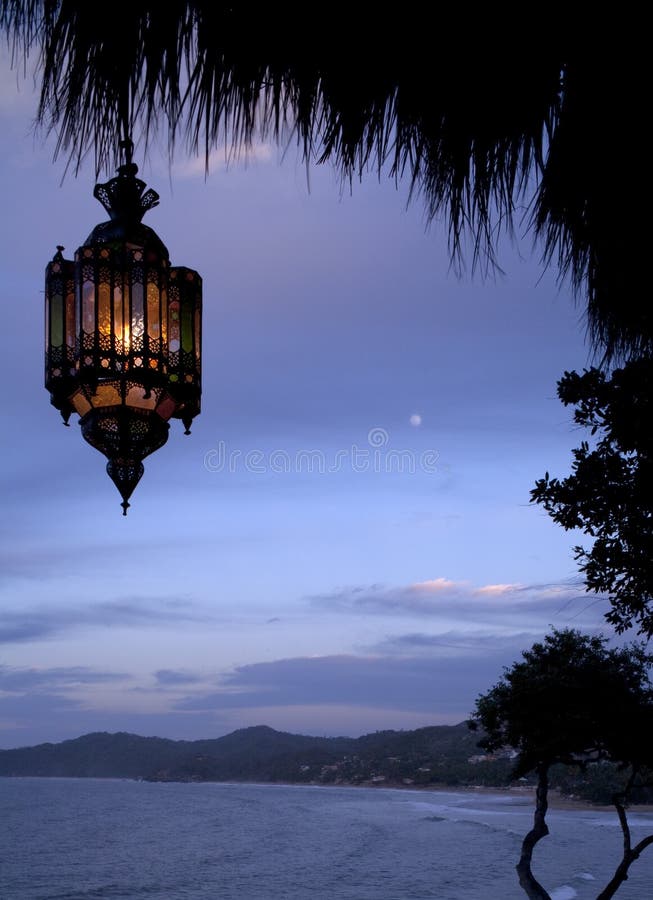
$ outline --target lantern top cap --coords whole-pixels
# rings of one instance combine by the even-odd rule
[[[133,142],[128,139],[119,143],[124,153],[125,161],[117,170],[118,174],[106,183],[96,183],[93,194],[109,213],[110,221],[97,225],[85,243],[88,245],[108,243],[115,241],[132,241],[137,244],[150,245],[167,258],[168,252],[164,245],[152,229],[142,224],[141,220],[146,212],[159,204],[159,194],[152,189],[146,189],[146,183],[135,176],[139,169],[132,161]]]
[[[146,186],[144,182],[136,177],[139,168],[132,162],[133,142],[128,139],[120,142],[120,147],[124,150],[125,161],[118,169],[118,175],[106,183],[95,185],[94,195],[102,204],[109,214],[112,221],[116,221],[128,225],[140,223],[144,214],[159,203],[159,196],[157,192],[151,189],[145,190]]]

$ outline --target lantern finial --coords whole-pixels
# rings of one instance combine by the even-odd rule
[[[109,460],[106,466],[107,473],[118,489],[123,499],[121,505],[123,509],[123,516],[127,516],[127,510],[130,506],[129,499],[134,490],[144,473],[144,467],[142,463],[132,464],[124,464],[114,460]]]

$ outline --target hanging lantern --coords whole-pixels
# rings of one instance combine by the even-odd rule
[[[46,363],[45,384],[66,425],[72,412],[79,414],[83,438],[108,458],[107,471],[123,498],[123,516],[127,511],[129,498],[144,472],[143,459],[167,442],[170,418],[181,419],[188,435],[193,418],[200,413],[201,335],[201,279],[197,272],[184,267],[171,268],[167,249],[153,230],[140,222],[145,212],[159,203],[158,194],[136,177],[137,167],[131,161],[131,141],[122,144],[126,151],[126,163],[119,168],[117,176],[105,184],[97,184],[93,193],[110,215],[110,221],[98,225],[75,254],[74,261],[64,259],[61,245],[46,271]]]

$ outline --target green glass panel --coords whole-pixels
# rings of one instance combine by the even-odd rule
[[[182,349],[187,352],[191,352],[193,349],[193,313],[192,304],[187,300],[182,307]]]
[[[179,351],[180,340],[180,328],[179,301],[175,299],[169,303],[169,326],[168,330],[169,342],[169,348],[171,352],[175,353]]]
[[[50,306],[50,344],[57,347],[62,346],[64,338],[63,319],[63,296],[59,294],[52,295]]]

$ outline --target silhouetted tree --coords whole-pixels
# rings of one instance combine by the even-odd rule
[[[123,132],[148,134],[159,127],[172,146],[185,138],[190,151],[206,153],[225,139],[236,152],[258,137],[298,143],[307,161],[332,162],[346,180],[359,177],[370,168],[409,181],[412,193],[423,195],[429,219],[442,214],[449,223],[452,254],[458,259],[464,236],[472,234],[472,257],[493,260],[498,237],[520,219],[542,238],[545,260],[554,259],[586,302],[593,341],[608,355],[637,353],[653,346],[651,306],[642,304],[647,229],[635,227],[646,204],[639,187],[648,163],[640,122],[650,104],[646,10],[594,8],[591,17],[562,18],[549,9],[518,17],[511,8],[493,4],[468,9],[464,4],[439,4],[427,22],[424,4],[404,4],[385,11],[377,4],[332,3],[306,12],[295,4],[228,3],[217,0],[169,0],[165,3],[119,0],[105,6],[71,0],[5,0],[0,6],[0,24],[13,44],[17,60],[30,50],[41,61],[40,123],[57,133],[57,147],[78,163],[91,150],[98,169],[115,162]]]
[[[531,900],[550,900],[549,895],[532,873],[532,859],[535,845],[550,832],[546,823],[550,767],[557,763],[584,767],[607,759],[619,763],[629,773],[623,791],[613,798],[623,833],[623,855],[610,882],[598,896],[598,900],[611,898],[627,876],[629,867],[653,840],[653,833],[633,846],[625,809],[636,781],[648,772],[653,762],[653,748],[643,736],[653,733],[653,692],[649,672],[653,659],[637,644],[618,649],[607,649],[605,638],[585,636],[572,629],[556,630],[522,654],[523,661],[514,664],[494,687],[477,699],[471,728],[481,727],[485,734],[479,745],[490,751],[510,746],[519,752],[513,775],[520,777],[531,772],[536,773],[537,781],[533,827],[524,838],[517,870],[520,884]]]
[[[591,547],[576,546],[573,551],[588,590],[607,595],[612,605],[605,618],[621,633],[635,623],[642,634],[653,635],[653,439],[653,358],[642,358],[628,363],[608,376],[594,368],[583,373],[567,372],[558,384],[558,395],[564,404],[575,406],[574,421],[589,430],[594,439],[592,446],[585,440],[573,452],[572,474],[560,481],[547,472],[531,492],[531,501],[542,505],[557,524],[568,530],[579,529],[593,539]]]

